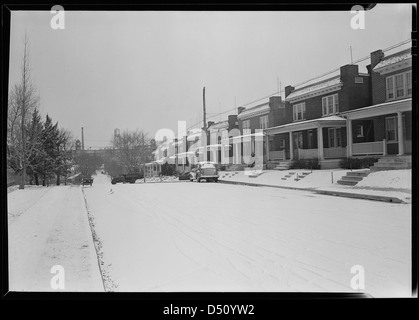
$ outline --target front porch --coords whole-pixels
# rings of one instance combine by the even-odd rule
[[[347,120],[348,136],[347,134],[348,157],[359,156],[367,156],[408,155],[412,153],[412,122],[411,99],[404,99],[402,100],[380,104],[343,113]]]
[[[345,158],[347,156],[346,143],[346,120],[337,116],[331,116],[322,118],[294,123],[266,129],[267,138],[266,145],[268,146],[267,157],[268,162],[272,162],[288,160],[296,160],[318,158],[320,161]]]

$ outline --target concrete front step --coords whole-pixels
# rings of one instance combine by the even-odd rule
[[[343,180],[338,180],[337,183],[343,185],[350,185],[352,186],[356,185],[359,181],[346,180],[341,179]]]
[[[344,176],[343,175],[342,180],[350,181],[354,181],[358,182],[362,180],[363,180],[364,177],[362,176]]]
[[[346,176],[357,177],[364,177],[369,176],[367,175],[371,172],[369,170],[367,171],[355,171],[347,172]]]

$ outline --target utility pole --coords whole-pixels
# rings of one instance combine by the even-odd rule
[[[353,64],[352,50],[352,48],[350,45],[350,52],[351,60],[351,64]]]
[[[207,132],[206,115],[206,111],[205,96],[205,86],[203,89],[203,118],[204,126],[203,128],[205,132],[206,135]]]

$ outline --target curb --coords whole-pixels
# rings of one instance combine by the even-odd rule
[[[312,188],[300,188],[294,187],[280,186],[261,184],[244,182],[230,181],[223,180],[219,180],[218,179],[219,183],[230,184],[251,186],[260,187],[267,187],[285,189],[304,191],[308,191],[320,194],[327,195],[344,197],[360,199],[367,200],[379,201],[393,203],[407,203],[402,200],[398,198],[394,197],[374,195],[363,194],[346,192],[324,190]]]

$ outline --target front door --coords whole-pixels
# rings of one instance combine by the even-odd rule
[[[387,154],[398,154],[398,139],[403,137],[398,137],[398,133],[397,116],[392,116],[394,117],[386,117],[385,120],[385,135],[387,146]]]
[[[293,135],[293,154],[295,159],[299,159],[298,149],[302,149],[303,147],[303,136],[302,132],[294,132]]]

